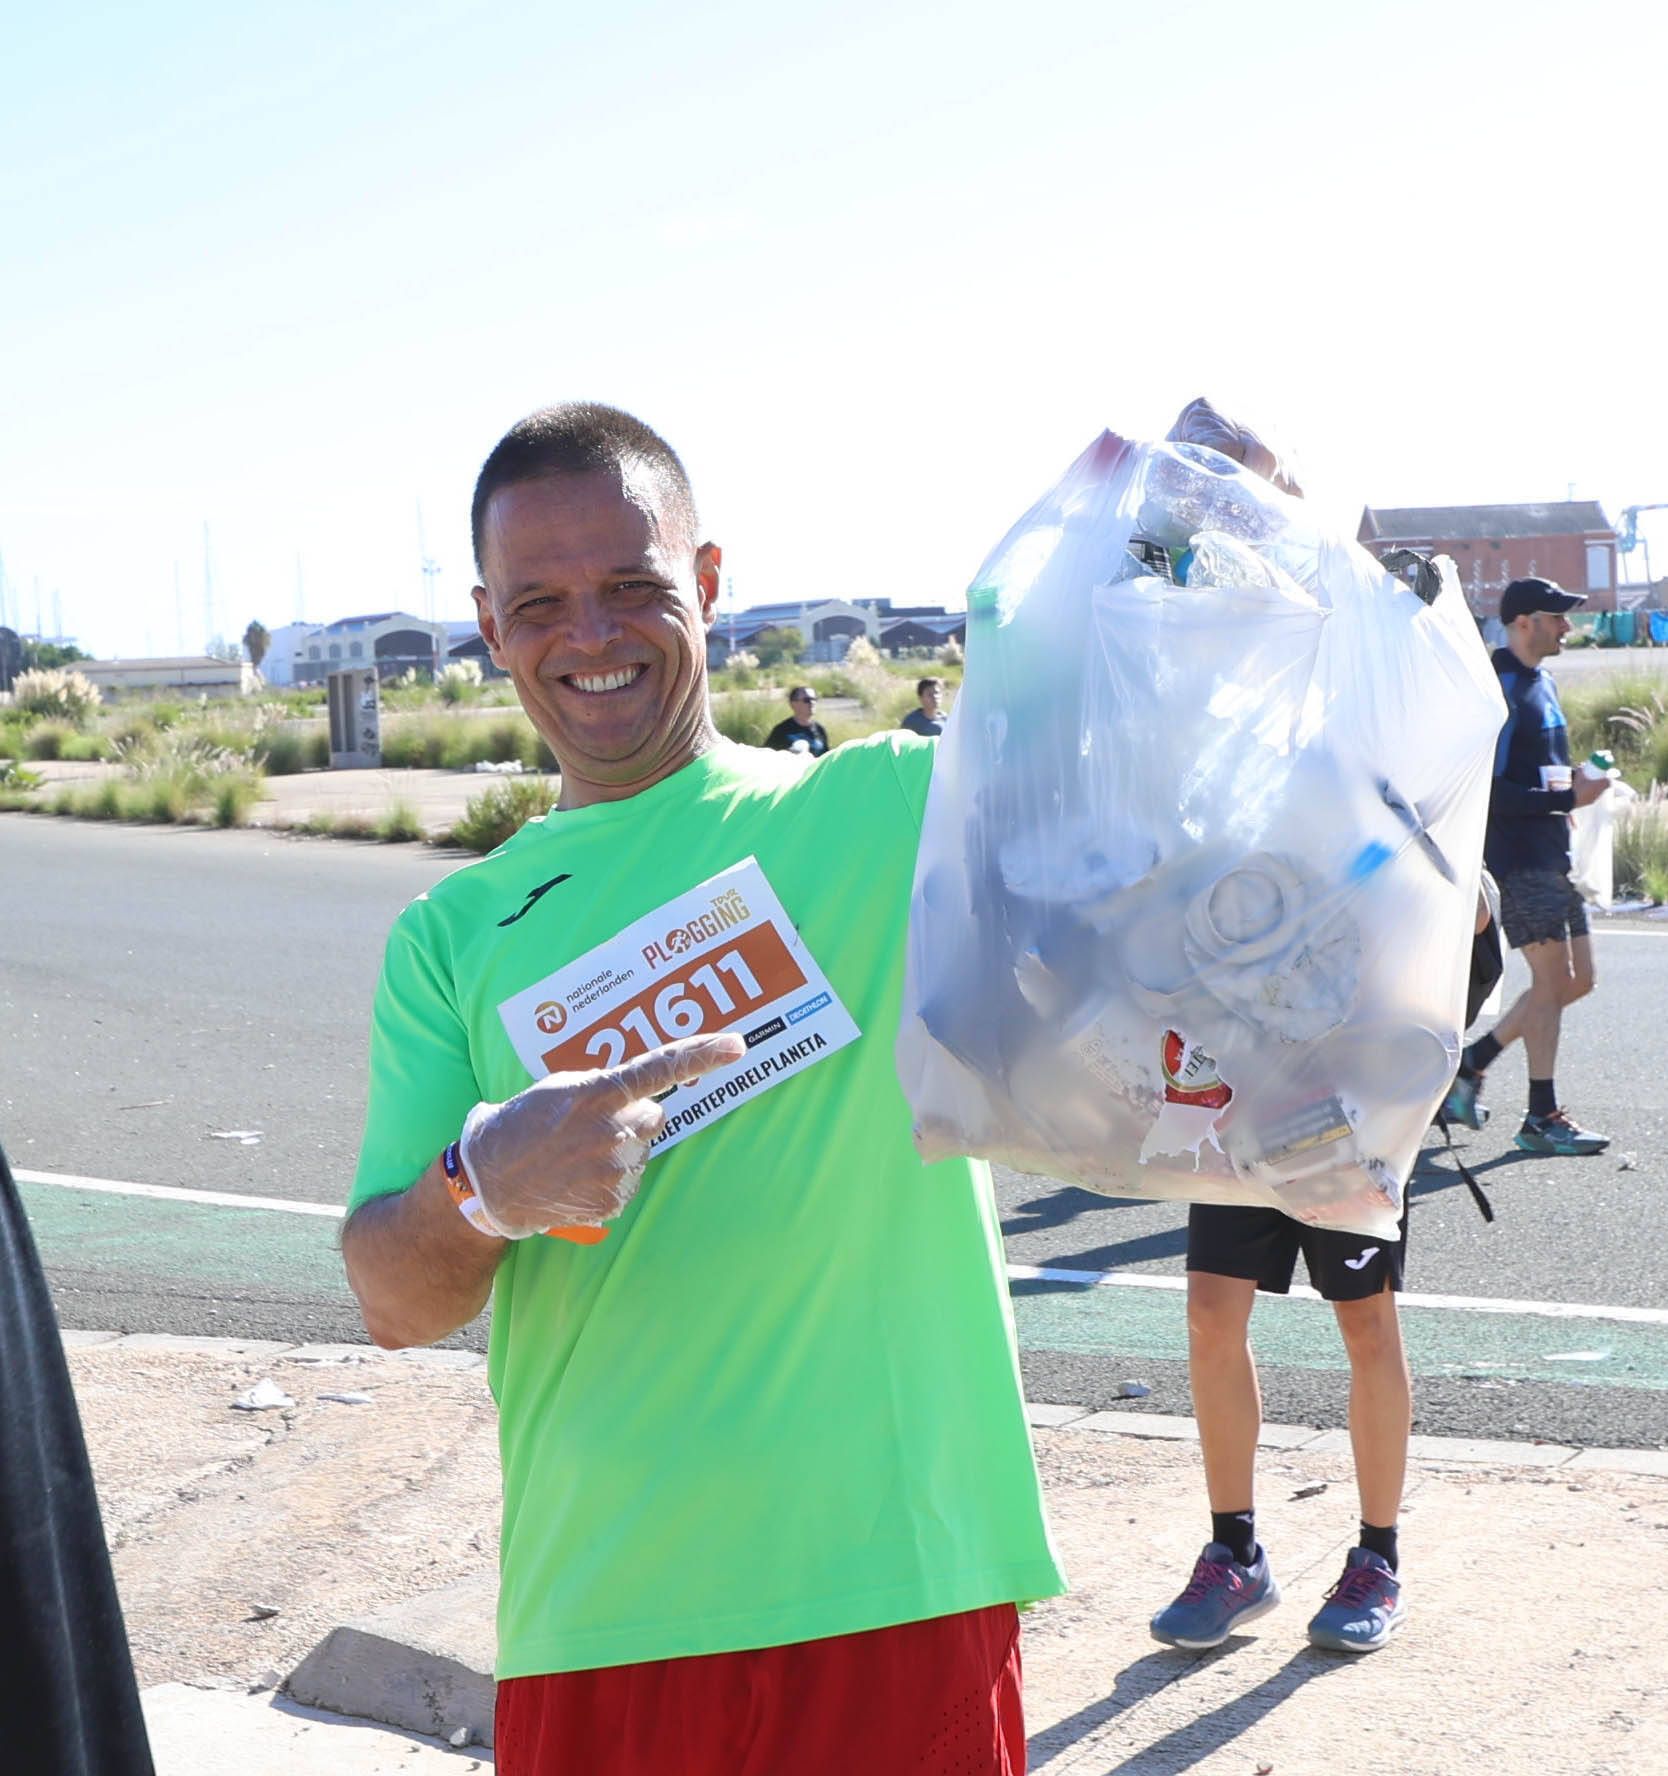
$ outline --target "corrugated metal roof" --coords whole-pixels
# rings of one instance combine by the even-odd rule
[[[1598,501],[1568,501],[1562,502],[1422,508],[1364,508],[1360,534],[1364,541],[1431,541],[1467,538],[1532,538],[1614,532]]]

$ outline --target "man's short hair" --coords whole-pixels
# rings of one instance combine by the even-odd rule
[[[677,454],[655,431],[625,411],[598,403],[571,402],[539,410],[518,422],[498,442],[481,468],[474,491],[471,514],[472,541],[477,572],[484,571],[484,518],[493,495],[508,486],[566,475],[612,470],[623,473],[630,464],[642,464],[652,473],[662,499],[663,516],[687,532],[691,549],[695,545],[697,525],[695,505],[687,473]]]
[[[788,693],[789,704],[804,699],[815,700],[815,693],[808,685],[798,685],[791,688]]]
[[[945,681],[940,677],[926,677],[919,680],[916,687],[918,696],[930,688],[935,688],[942,691]]]

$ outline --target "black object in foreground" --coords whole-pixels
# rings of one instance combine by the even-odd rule
[[[0,1718],[6,1770],[66,1776],[155,1776],[83,1435],[51,1300],[9,1167],[0,1151],[0,1647]]]

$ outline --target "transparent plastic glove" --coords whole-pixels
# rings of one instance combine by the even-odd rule
[[[617,1217],[635,1195],[653,1140],[664,1124],[665,1114],[654,1098],[676,1084],[687,1083],[739,1059],[746,1050],[741,1036],[723,1033],[679,1040],[608,1070],[554,1073],[502,1103],[479,1103],[467,1116],[460,1142],[460,1159],[480,1204],[487,1229],[506,1239],[524,1239],[558,1226],[595,1226]]]
[[[1301,497],[1302,491],[1291,469],[1255,431],[1230,419],[1216,410],[1208,399],[1200,396],[1183,409],[1168,434],[1169,441],[1208,447],[1228,456],[1269,481],[1282,492]]]

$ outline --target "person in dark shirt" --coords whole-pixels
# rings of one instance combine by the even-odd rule
[[[816,694],[806,685],[792,687],[788,694],[792,715],[773,727],[764,744],[771,749],[809,753],[818,757],[829,749],[828,737],[823,725],[814,720]]]
[[[919,707],[905,715],[900,724],[902,728],[925,737],[937,737],[943,734],[944,720],[941,710],[944,681],[937,677],[926,677],[917,682],[917,692]]]
[[[1543,578],[1513,580],[1502,595],[1500,615],[1509,640],[1492,655],[1509,708],[1497,745],[1485,848],[1485,862],[1499,884],[1504,934],[1529,965],[1531,984],[1493,1028],[1467,1048],[1444,1109],[1451,1119],[1481,1129],[1488,1115],[1479,1098],[1486,1069],[1507,1045],[1522,1037],[1528,1054],[1529,1111],[1515,1139],[1520,1148],[1540,1154],[1575,1156],[1599,1153],[1610,1138],[1581,1128],[1557,1103],[1554,1075],[1563,1009],[1592,991],[1596,978],[1584,903],[1570,878],[1570,813],[1605,794],[1609,780],[1572,770],[1566,724],[1555,683],[1540,663],[1557,655],[1571,626],[1567,614],[1585,599]]]

